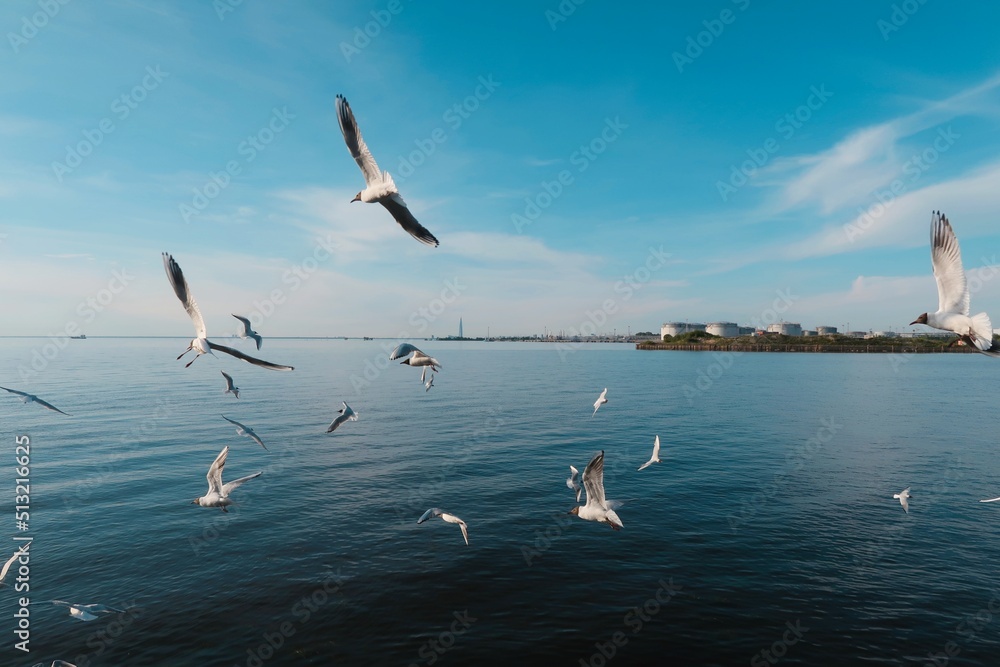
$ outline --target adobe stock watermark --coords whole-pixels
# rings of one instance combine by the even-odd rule
[[[646,284],[652,279],[653,274],[666,266],[672,256],[671,253],[665,253],[662,245],[657,248],[650,246],[645,261],[635,268],[631,273],[624,276],[613,287],[613,292],[620,297],[606,298],[598,309],[585,311],[585,318],[578,327],[571,327],[567,330],[572,337],[586,337],[596,334],[620,308],[620,304],[628,301]],[[567,354],[579,350],[583,342],[558,342],[555,347],[560,356],[560,360],[564,361]]]
[[[320,265],[330,260],[337,246],[335,238],[332,234],[327,234],[325,238],[319,237],[314,238],[312,253],[282,273],[281,282],[287,289],[280,287],[272,289],[264,299],[255,299],[252,304],[253,308],[246,316],[250,321],[253,328],[257,328],[273,315],[281,306],[285,304],[290,294],[295,292],[319,270]],[[240,327],[239,322],[234,325]]]
[[[641,604],[630,609],[624,616],[622,622],[625,627],[631,631],[631,637],[638,635],[646,624],[650,622],[671,600],[683,590],[683,586],[674,584],[672,577],[665,581],[661,579],[657,582],[660,586],[653,595]],[[624,630],[617,630],[605,641],[599,641],[594,644],[594,652],[587,658],[579,658],[579,667],[603,667],[616,656],[619,650],[628,644],[630,637]]]
[[[352,59],[358,55],[372,43],[392,21],[394,17],[399,15],[405,8],[401,0],[389,0],[384,9],[370,11],[373,20],[367,22],[362,26],[355,26],[351,41],[341,41],[339,45],[340,51],[349,65]]]
[[[741,526],[753,520],[761,509],[784,487],[788,478],[800,470],[843,428],[843,424],[837,423],[833,417],[820,419],[820,426],[814,435],[788,453],[785,458],[785,469],[775,473],[770,483],[760,486],[758,491],[743,499],[740,509],[739,515],[731,514],[727,520],[733,532],[737,533]]]
[[[968,614],[955,626],[955,633],[959,639],[969,644],[992,623],[995,615],[1000,614],[1000,593],[993,591],[990,600],[974,614]],[[923,667],[946,667],[951,659],[959,655],[962,650],[962,642],[954,640],[948,640],[942,650],[933,653],[929,651]]]
[[[227,14],[234,12],[236,8],[243,4],[244,0],[213,0],[212,5],[220,22],[224,21]]]
[[[471,95],[466,96],[462,101],[453,104],[444,111],[441,117],[451,131],[455,131],[480,108],[481,103],[489,99],[502,84],[494,79],[490,73],[487,77],[478,76],[478,84]],[[413,140],[416,148],[405,156],[400,155],[396,172],[398,176],[397,181],[401,183],[410,176],[436,152],[438,146],[445,143],[448,138],[448,131],[442,127],[438,127],[431,131],[427,138]]]
[[[764,167],[781,148],[781,143],[773,136],[763,141],[760,147],[750,148],[745,151],[749,158],[738,165],[732,164],[729,177],[726,181],[716,180],[716,188],[723,202],[747,183],[760,168]],[[783,140],[787,141],[813,117],[814,112],[819,111],[834,94],[826,89],[825,84],[820,84],[818,88],[814,85],[809,88],[810,93],[804,103],[779,118],[774,125],[775,130]]]
[[[685,384],[681,390],[689,406],[693,406],[696,398],[710,390],[715,384],[744,352],[740,351],[712,352],[713,361],[706,367],[697,371],[697,378],[693,384]],[[791,293],[790,287],[783,290],[776,290],[777,295],[770,306],[762,311],[759,316],[751,318],[750,323],[758,330],[766,330],[768,326],[781,321],[782,317],[800,297]]]
[[[318,612],[338,596],[347,580],[338,568],[335,572],[331,571],[326,574],[322,582],[312,592],[296,601],[290,610],[295,622],[286,620],[263,632],[259,644],[246,650],[246,659],[242,664],[246,667],[261,667],[279,651],[287,640],[293,636]]]
[[[534,195],[525,198],[525,208],[521,214],[515,213],[511,215],[511,221],[517,233],[522,233],[524,228],[538,219],[543,211],[551,206],[575,180],[573,173],[567,169],[559,171],[552,181],[542,181],[538,192]],[[572,153],[569,158],[569,163],[575,167],[578,174],[585,172],[595,160],[613,144],[629,126],[621,121],[617,115],[614,119],[606,118],[603,128],[595,137]]]
[[[422,665],[434,665],[441,657],[455,646],[457,639],[466,633],[478,619],[470,615],[468,609],[461,612],[456,611],[451,615],[454,617],[447,629],[439,633],[435,638],[427,640],[418,650],[418,656],[422,661],[410,663],[409,667],[418,667]]]
[[[694,63],[726,30],[726,26],[731,25],[735,22],[738,14],[726,7],[719,14],[718,18],[708,19],[701,22],[705,29],[694,35],[688,35],[686,42],[686,47],[683,53],[675,50],[672,54],[672,59],[679,73],[683,73],[685,67]],[[750,0],[730,0],[741,13],[750,6]]]
[[[921,152],[912,155],[902,166],[902,172],[908,179],[896,178],[891,182],[886,190],[877,189],[873,194],[878,201],[865,208],[859,207],[857,219],[843,226],[847,240],[852,243],[867,232],[894,204],[899,196],[906,192],[911,185],[919,180],[923,174],[933,166],[941,156],[949,150],[961,136],[950,127],[938,128],[937,135],[931,144]]]
[[[45,370],[70,343],[71,337],[82,335],[82,329],[79,321],[73,319],[66,322],[61,332],[48,334],[48,342],[32,349],[30,365],[18,364],[18,377],[23,381],[29,380]],[[128,273],[127,269],[114,269],[106,286],[78,303],[75,311],[85,325],[93,322],[99,314],[104,312],[127,287],[134,280],[134,276]]]
[[[39,0],[36,4],[40,10],[30,15],[22,15],[20,31],[16,32],[8,31],[7,36],[10,45],[14,53],[18,54],[21,48],[26,45],[59,14],[63,6],[69,4],[70,0]]]
[[[211,172],[202,186],[193,188],[193,194],[189,204],[183,202],[179,203],[178,208],[181,217],[185,223],[190,223],[192,218],[204,212],[212,201],[216,199],[231,183],[233,178],[242,173],[243,167],[252,163],[288,126],[297,117],[285,107],[280,108],[274,107],[268,121],[256,132],[245,137],[236,147],[236,152],[243,160],[235,159],[228,160],[224,168],[217,172]]]
[[[790,648],[794,646],[802,640],[809,627],[804,627],[798,618],[794,622],[788,621],[784,624],[786,628],[782,634],[781,638],[772,643],[769,647],[758,652],[750,660],[751,667],[766,667],[777,663],[786,656]]]
[[[548,23],[552,31],[555,31],[560,23],[567,21],[569,17],[573,15],[578,7],[584,4],[585,0],[562,0],[553,11],[551,8],[545,11],[544,16]]]
[[[888,41],[892,33],[898,32],[921,7],[926,4],[927,0],[905,0],[900,3],[894,3],[888,20],[884,19],[880,19],[876,22],[876,26],[879,30],[882,36],[884,41]]]
[[[63,162],[53,160],[51,167],[58,182],[62,183],[65,176],[77,169],[83,162],[117,127],[112,117],[104,117],[96,123],[94,127],[82,130],[82,139],[73,145],[66,144]],[[110,111],[119,122],[125,121],[170,74],[161,70],[159,65],[145,67],[145,74],[139,83],[134,86],[127,92],[113,99],[110,104]]]
[[[457,275],[455,278],[446,280],[438,296],[430,300],[427,304],[416,309],[411,313],[408,319],[409,324],[415,329],[416,335],[424,335],[430,326],[442,316],[450,306],[456,302],[468,286],[462,283]],[[405,341],[411,337],[411,329],[403,329],[394,339],[381,342],[380,347],[383,352],[365,361],[364,370],[360,375],[356,373],[352,374],[350,380],[356,397],[361,395],[362,389],[369,387],[381,374],[386,369],[395,362],[387,359],[400,340]]]

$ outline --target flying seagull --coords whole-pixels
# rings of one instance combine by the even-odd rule
[[[236,433],[239,435],[249,437],[259,444],[266,450],[267,450],[262,441],[252,428],[234,420],[228,418],[223,415],[221,415],[225,420],[237,426]]]
[[[938,288],[939,306],[936,312],[922,314],[910,324],[923,324],[938,329],[957,333],[960,340],[975,351],[995,357],[1000,356],[1000,346],[994,346],[992,325],[988,315],[984,311],[970,318],[970,295],[957,238],[946,216],[935,210],[932,215],[931,228],[931,250],[933,271]]]
[[[576,502],[579,503],[582,490],[581,485],[576,481],[579,473],[578,469],[571,465],[569,465],[571,475],[566,481],[566,485],[570,490],[575,491],[576,497]]]
[[[326,432],[330,433],[336,430],[340,425],[346,421],[358,421],[358,414],[353,411],[344,401],[343,404],[343,408],[339,410],[339,416],[335,418],[329,426]]]
[[[365,189],[359,192],[352,201],[362,201],[368,203],[379,203],[387,209],[401,227],[419,241],[432,246],[438,246],[440,242],[430,232],[417,221],[400,195],[389,172],[380,170],[364,141],[350,106],[344,96],[338,94],[336,98],[336,111],[339,124],[349,151],[361,170],[366,183]]]
[[[429,391],[429,390],[433,385],[434,379],[434,375],[432,374],[427,380],[425,383],[425,392]]]
[[[237,479],[225,484],[222,483],[222,473],[228,455],[229,447],[226,446],[215,459],[206,476],[209,487],[206,495],[195,499],[192,503],[205,507],[220,507],[224,513],[229,511],[225,508],[233,503],[228,494],[247,481],[263,474],[260,472]]]
[[[209,341],[203,317],[184,276],[179,266],[170,254],[163,252],[163,258],[164,266],[170,283],[175,293],[185,308],[195,327],[197,338],[193,339],[186,350],[176,358],[179,359],[192,350],[196,352],[196,358],[187,363],[185,367],[189,367],[198,357],[204,354],[213,354],[213,350],[220,351],[247,362],[270,370],[291,371],[293,367],[276,364],[252,357],[232,348]]]
[[[79,604],[58,600],[50,600],[54,604],[68,607],[70,615],[82,621],[92,621],[97,619],[99,614],[118,614],[125,613],[125,610],[118,609],[101,604]]]
[[[224,393],[232,393],[238,400],[240,389],[234,385],[233,379],[230,375],[223,371],[220,371],[224,377],[227,383],[227,387]]]
[[[620,503],[613,504],[605,499],[605,493],[603,480],[604,454],[603,450],[590,461],[583,474],[583,483],[587,497],[586,505],[578,505],[568,512],[585,520],[608,524],[614,530],[619,530],[624,526],[614,510]]]
[[[458,524],[461,529],[466,545],[469,545],[467,526],[465,522],[456,516],[444,512],[440,509],[436,508],[430,508],[417,520],[417,524],[421,524],[431,518],[439,517],[444,521],[449,523]]]
[[[2,583],[14,562],[21,556],[27,554],[31,542],[28,541],[23,544],[15,551],[13,556],[5,563],[0,571],[0,583]]]
[[[34,402],[50,410],[63,414],[67,416],[71,416],[47,402],[32,394],[16,390],[3,387],[0,388],[10,393],[21,396],[24,403],[29,403]]]
[[[595,415],[599,407],[604,404],[608,402],[606,396],[607,392],[607,388],[605,388],[597,399],[594,404],[594,412],[592,413],[592,417]]]
[[[659,457],[660,445],[660,441],[658,435],[655,435],[654,446],[651,458],[646,462],[639,467],[638,472],[646,468],[654,463],[660,463],[661,461]]]
[[[410,355],[410,357],[399,363],[416,367],[429,367],[435,372],[439,371],[440,363],[434,358],[427,355],[411,344],[407,343],[401,343],[394,349],[389,358],[391,360],[395,360]],[[422,382],[426,369],[426,368],[422,372]]]
[[[239,320],[242,324],[243,330],[241,336],[242,339],[251,338],[256,342],[256,349],[260,350],[262,342],[262,337],[257,332],[253,331],[252,326],[249,319],[238,315],[232,314],[233,317]]]
[[[913,497],[909,494],[910,488],[909,486],[899,493],[893,495],[893,499],[898,499],[905,512],[908,513],[908,499]]]

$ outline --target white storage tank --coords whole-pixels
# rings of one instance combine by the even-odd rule
[[[740,330],[739,326],[735,323],[731,322],[714,322],[706,325],[705,331],[709,334],[721,337],[735,337],[739,336]]]
[[[802,336],[802,329],[800,323],[781,322],[769,324],[767,330],[770,332],[788,336]]]
[[[706,325],[699,323],[673,322],[668,322],[661,325],[661,339],[666,335],[676,336],[695,331],[706,331]]]
[[[838,333],[837,327],[833,326],[817,326],[817,334],[822,336],[823,335],[834,335]]]

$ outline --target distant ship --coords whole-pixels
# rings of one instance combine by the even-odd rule
[[[78,336],[70,336],[71,339],[75,339],[84,340],[87,338],[85,334],[82,334]]]

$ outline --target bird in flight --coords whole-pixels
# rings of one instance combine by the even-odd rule
[[[227,507],[234,502],[229,498],[229,494],[246,481],[262,475],[262,471],[237,479],[225,484],[222,483],[222,473],[228,455],[229,447],[226,446],[215,459],[206,476],[209,488],[206,495],[195,499],[191,503],[206,507],[220,507],[223,512],[228,512]]]
[[[444,521],[449,523],[458,524],[461,530],[467,546],[469,545],[467,526],[463,520],[451,514],[444,512],[437,508],[431,508],[424,513],[417,521],[418,525],[432,518],[439,517]]]
[[[24,403],[29,403],[34,402],[48,409],[67,416],[71,416],[47,402],[32,394],[16,390],[3,387],[0,388],[10,393],[21,396]]]
[[[358,421],[358,415],[344,402],[342,402],[343,408],[339,410],[339,416],[335,418],[329,426],[326,432],[330,433],[336,430],[340,425],[346,421]]]
[[[292,371],[294,367],[281,365],[255,358],[245,354],[235,349],[212,342],[207,339],[207,331],[203,317],[180,267],[171,255],[164,252],[163,257],[164,266],[170,283],[176,295],[181,302],[192,321],[196,331],[196,338],[192,340],[187,349],[176,358],[180,359],[192,350],[196,352],[195,358],[184,366],[189,367],[199,356],[206,354],[214,354],[213,351],[220,351],[247,362],[270,370],[285,371]]]
[[[251,338],[255,341],[257,350],[260,350],[262,343],[262,338],[258,333],[253,330],[249,319],[238,315],[232,314],[232,316],[241,322],[243,330],[240,337],[244,339]]]
[[[230,375],[223,371],[220,371],[224,377],[226,381],[227,386],[224,393],[232,393],[238,400],[240,391],[238,387],[235,386],[233,379]]]
[[[597,399],[594,404],[594,412],[592,413],[592,417],[595,415],[599,407],[604,404],[608,402],[606,395],[608,390],[605,388]]]
[[[350,106],[344,96],[338,94],[336,98],[336,111],[339,124],[349,151],[361,170],[366,183],[365,189],[359,192],[352,201],[360,201],[368,203],[379,203],[386,208],[401,227],[419,241],[432,246],[438,246],[439,242],[435,236],[418,222],[400,195],[391,175],[386,171],[381,171],[363,139]]]
[[[994,357],[1000,357],[1000,345],[993,344],[993,329],[989,316],[984,312],[970,317],[970,294],[957,238],[946,216],[938,211],[931,213],[931,244],[932,266],[939,293],[939,306],[936,312],[922,314],[910,324],[923,324],[938,329],[956,333],[961,341],[975,351]]]
[[[619,530],[624,526],[613,508],[621,505],[606,500],[603,480],[604,452],[600,451],[590,462],[585,469],[583,475],[583,485],[586,492],[587,500],[586,505],[579,505],[570,510],[570,514],[573,514],[584,520],[606,523],[614,530]]]
[[[655,435],[654,446],[651,458],[646,462],[639,467],[638,472],[648,467],[654,463],[660,463],[661,461],[659,457],[660,445],[660,441],[658,435]]]

